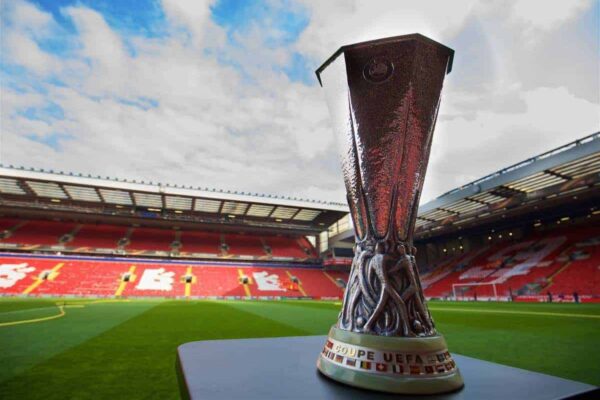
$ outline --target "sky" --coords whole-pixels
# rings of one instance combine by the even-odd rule
[[[447,75],[421,202],[507,166],[600,130],[600,2],[584,0],[558,1],[534,0],[496,1],[312,0],[0,0],[0,164],[254,193],[263,193],[345,203],[340,163],[323,92],[313,71],[341,45],[389,36],[419,32],[456,50],[452,74]]]

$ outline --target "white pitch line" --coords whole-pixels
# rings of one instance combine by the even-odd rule
[[[483,309],[461,308],[452,307],[444,308],[429,307],[430,310],[437,311],[467,312],[478,313],[487,313],[510,314],[530,315],[549,316],[569,317],[576,318],[583,318],[600,319],[600,315],[584,314],[557,313],[553,312],[545,312],[523,311],[502,310],[494,309]]]

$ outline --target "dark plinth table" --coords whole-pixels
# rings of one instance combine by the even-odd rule
[[[443,395],[421,396],[405,396],[380,393],[352,388],[332,381],[317,372],[316,360],[326,340],[325,336],[228,340],[190,342],[179,346],[177,367],[182,397],[195,400],[206,399],[352,399],[402,399],[417,398],[429,400],[502,400],[511,399],[544,400],[569,398],[575,395],[577,399],[592,398],[595,387],[582,383],[453,354],[464,378],[465,387],[459,391]]]

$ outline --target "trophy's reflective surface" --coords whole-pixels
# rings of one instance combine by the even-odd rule
[[[448,351],[443,337],[437,332],[424,298],[415,261],[416,250],[413,244],[413,233],[419,199],[425,175],[444,77],[451,69],[453,54],[452,50],[421,35],[416,34],[383,39],[342,47],[316,71],[325,90],[334,130],[341,147],[343,173],[356,241],[354,258],[338,322],[331,330],[317,364],[322,373],[338,381],[363,388],[400,393],[439,393],[458,389],[464,385],[460,373]]]

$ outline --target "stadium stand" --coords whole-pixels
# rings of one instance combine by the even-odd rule
[[[14,255],[0,258],[0,295],[115,297],[219,298],[242,297],[266,298],[281,297],[302,297],[340,299],[343,291],[319,268],[271,267],[252,264],[233,266],[224,264],[214,265],[169,263],[156,260],[150,262],[137,259],[129,261],[97,258],[55,257],[46,258]]]
[[[62,260],[59,262],[55,262],[51,270],[55,273],[52,274],[29,293],[36,296],[52,295],[89,296],[97,296],[102,297],[109,296],[113,296],[119,285],[120,276],[127,272],[127,266],[122,264],[115,263],[93,262],[82,262],[67,260]],[[39,260],[29,260],[27,264],[37,266]]]
[[[194,286],[193,292],[200,297],[215,297],[219,296],[226,297],[242,297],[246,296],[244,285],[240,281],[240,277],[244,274],[239,268],[233,267],[203,266],[201,276],[197,276],[198,284]],[[196,274],[198,271],[192,271]]]
[[[272,255],[276,257],[294,258],[303,259],[309,256],[303,249],[297,239],[284,237],[270,237],[265,239],[266,245],[270,247]]]
[[[16,219],[0,218],[0,231],[6,231],[10,230],[18,225],[19,221],[19,220]]]
[[[352,261],[354,236],[346,205],[287,198],[83,176],[0,166],[0,295],[207,298],[275,298],[288,297],[341,298]],[[453,190],[419,207],[413,240],[426,297],[489,300],[540,301],[600,301],[600,133],[594,134],[508,167]]]
[[[300,261],[318,258],[316,251],[310,242],[303,238],[268,235],[258,236],[246,234],[223,234],[216,232],[188,231],[112,225],[93,225],[54,221],[32,220],[2,219],[0,224],[5,227],[4,234],[0,239],[0,244],[15,249],[60,250],[64,252],[89,253],[104,253],[108,250],[116,251],[120,254],[138,255],[166,255],[172,252],[182,256],[217,257],[254,259],[263,260],[275,257],[282,259]]]
[[[224,242],[228,248],[227,252],[231,254],[251,256],[264,257],[267,255],[263,244],[260,237],[251,235],[233,234],[226,234],[224,237]]]
[[[219,233],[205,232],[181,232],[181,250],[182,254],[203,253],[216,255],[221,253],[221,242]]]
[[[561,262],[554,273],[552,273],[548,279],[548,285],[544,288],[543,293],[553,292],[558,295],[569,296],[576,292],[581,296],[597,294],[600,287],[600,235],[593,236],[577,241],[574,245],[569,248],[569,252],[563,255],[567,258]]]
[[[128,228],[123,226],[103,225],[89,225],[87,224],[82,226],[76,233],[71,241],[65,243],[65,245],[71,248],[75,251],[91,251],[91,249],[116,249],[120,240],[125,237]]]
[[[505,168],[450,191],[420,206],[416,223],[415,242],[423,287],[427,297],[470,300],[561,301],[600,301],[600,260],[598,255],[600,226],[600,132],[583,138]]]
[[[123,283],[123,290],[117,293],[116,296],[129,297],[184,297],[186,294],[186,282],[184,278],[188,271],[188,267],[180,265],[174,265],[155,263],[157,264],[140,264],[132,266],[129,268],[130,277],[128,281]]]
[[[1,257],[0,260],[0,293],[3,295],[11,295],[28,294],[42,281],[37,277],[44,276],[43,271],[50,271],[57,266],[60,268],[59,263],[54,260],[37,260],[33,262],[26,258]]]
[[[62,236],[71,232],[75,225],[74,223],[64,223],[49,221],[41,221],[36,220],[32,221],[22,221],[16,225],[16,229],[12,230],[9,236],[1,240],[8,242],[23,245],[30,249],[45,245],[50,246],[58,245],[59,241]]]
[[[134,255],[138,251],[171,251],[171,246],[175,239],[175,231],[162,229],[140,228],[133,228],[129,241],[125,247],[129,251],[133,251]]]
[[[456,297],[461,298],[514,298],[520,296],[545,296],[550,290],[558,295],[570,295],[575,292],[584,297],[597,295],[600,282],[600,252],[598,246],[600,242],[600,228],[588,227],[579,227],[568,229],[558,229],[537,233],[517,241],[510,240],[469,252],[445,260],[429,272],[422,275],[422,281],[426,296],[438,298]]]

